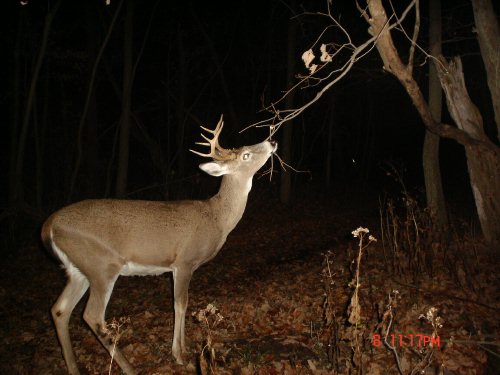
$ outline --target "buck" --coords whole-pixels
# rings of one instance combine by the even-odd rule
[[[51,312],[69,374],[79,374],[70,338],[68,325],[71,313],[88,288],[90,292],[83,317],[98,339],[126,374],[135,374],[135,370],[121,352],[114,347],[112,338],[106,329],[105,311],[116,280],[119,276],[146,275],[159,275],[166,272],[172,272],[174,285],[174,329],[172,353],[177,363],[183,364],[182,354],[186,352],[185,343],[185,317],[188,300],[188,287],[194,271],[215,256],[243,215],[254,175],[277,149],[277,145],[273,140],[235,149],[226,149],[220,146],[218,139],[223,127],[222,115],[214,131],[201,127],[213,135],[211,139],[201,134],[206,141],[196,143],[210,147],[210,153],[191,152],[214,160],[199,165],[201,169],[212,176],[223,176],[218,193],[209,199],[165,202],[161,201],[116,200],[108,199],[82,201],[65,207],[51,215],[42,226],[42,240],[46,247],[52,250],[62,263],[68,278],[67,285],[53,306]]]

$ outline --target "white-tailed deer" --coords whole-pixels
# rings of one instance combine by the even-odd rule
[[[113,347],[112,337],[106,331],[105,311],[116,280],[121,275],[157,275],[167,272],[173,272],[175,318],[172,353],[178,363],[182,364],[182,354],[185,350],[185,316],[188,300],[188,288],[193,272],[200,266],[213,258],[224,244],[227,236],[238,223],[243,214],[254,175],[277,149],[277,143],[267,140],[261,143],[236,149],[223,149],[217,141],[223,126],[222,117],[214,130],[201,128],[213,135],[212,140],[202,134],[206,142],[196,143],[210,147],[210,153],[192,152],[214,160],[200,165],[200,169],[213,176],[223,176],[219,192],[208,200],[176,201],[171,202],[120,200],[88,200],[70,205],[52,214],[45,222],[42,229],[42,239],[46,247],[53,250],[64,266],[68,279],[67,285],[51,310],[64,358],[70,374],[79,374],[69,334],[68,322],[73,309],[90,286],[90,293],[83,317],[101,343],[110,353],[114,350],[113,358],[126,374],[136,374],[134,369],[120,351]]]

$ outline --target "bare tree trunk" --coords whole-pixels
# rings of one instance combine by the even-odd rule
[[[9,177],[9,197],[8,197],[10,206],[13,207],[17,205],[18,194],[17,189],[18,180],[16,177],[17,151],[18,147],[19,122],[21,111],[21,97],[22,93],[21,84],[22,80],[21,75],[21,55],[23,43],[23,30],[26,24],[25,20],[26,18],[24,12],[20,11],[15,45],[14,49],[13,70],[13,74],[8,77],[11,79],[11,95],[12,101],[10,104],[11,111],[10,128]]]
[[[486,137],[482,128],[482,121],[479,111],[470,100],[466,91],[461,67],[456,64],[447,64],[445,60],[436,62],[440,77],[441,85],[445,91],[449,110],[457,124],[458,128],[438,122],[434,119],[418,85],[412,76],[412,66],[403,64],[395,47],[390,33],[386,28],[388,21],[386,12],[380,0],[367,0],[368,8],[370,15],[364,18],[369,22],[371,35],[378,35],[376,46],[383,61],[385,69],[396,76],[406,90],[427,128],[438,135],[454,139],[465,146],[470,177],[482,230],[486,241],[490,247],[500,251],[500,186],[500,148],[494,144]]]
[[[496,250],[500,250],[500,153],[495,153],[480,146],[469,146],[465,148],[469,174],[478,214],[484,236],[487,242]],[[488,140],[484,132],[481,114],[469,97],[465,84],[460,57],[456,58],[448,63],[443,60],[442,69],[439,70],[441,83],[446,94],[449,112],[459,128],[465,131],[478,140]]]
[[[22,205],[24,198],[24,185],[23,181],[24,161],[24,155],[26,144],[26,140],[33,110],[37,85],[48,42],[49,34],[53,20],[62,0],[58,0],[51,9],[48,9],[41,39],[41,43],[31,80],[21,127],[19,137],[16,142],[17,146],[15,155],[14,172],[10,177],[13,181],[9,195],[10,205],[17,208]]]
[[[221,87],[224,94],[226,100],[225,105],[228,109],[228,113],[230,121],[233,125],[238,124],[238,119],[233,101],[233,95],[231,95],[224,72],[223,64],[220,60],[214,45],[213,41],[203,26],[202,22],[198,21],[198,25],[205,40],[207,48],[209,49],[212,60],[216,68],[216,72],[219,78]],[[191,8],[191,12],[197,21],[197,13]]]
[[[127,187],[129,159],[130,134],[131,120],[131,99],[132,87],[133,65],[133,1],[126,0],[126,14],[124,28],[124,58],[123,81],[122,110],[120,124],[119,147],[117,163],[116,194],[117,197],[122,197],[126,195]]]
[[[359,155],[359,159],[357,162],[352,156],[350,163],[353,169],[360,169],[356,172],[363,183],[369,180],[373,164],[373,157],[375,142],[375,132],[374,128],[375,118],[375,105],[373,99],[369,97],[367,99],[367,109],[366,116],[364,121],[366,125],[366,130],[364,134],[363,146]]]
[[[42,209],[43,181],[43,151],[44,119],[40,120],[40,112],[38,108],[39,107],[37,99],[33,104],[34,109],[33,110],[35,115],[33,117],[34,141],[34,146],[36,158],[35,165],[35,207],[40,213]],[[45,91],[45,95],[43,95],[43,101],[47,100],[48,96],[47,97],[48,90],[46,90],[47,86],[47,78],[44,83],[45,83],[44,87]]]
[[[83,141],[84,127],[87,120],[87,115],[90,107],[96,79],[98,67],[110,37],[124,1],[120,1],[107,32],[106,36],[100,48],[92,69],[92,72],[89,81],[89,86],[81,117],[79,123],[76,144],[76,158],[74,167],[72,173],[67,199],[67,201],[71,201],[82,160],[83,154]],[[106,196],[109,194],[106,188]]]
[[[86,118],[85,135],[83,140],[86,157],[84,161],[85,179],[87,183],[85,187],[85,195],[89,197],[94,197],[102,195],[102,184],[100,183],[102,175],[102,167],[99,161],[98,123],[96,90],[93,84],[88,93],[89,97],[88,109]],[[91,7],[86,7],[86,12],[85,17],[87,21],[85,29],[87,40],[86,49],[90,62],[93,57],[98,55],[99,46],[98,45],[100,36],[98,30],[95,26],[94,20],[95,16],[95,9]]]
[[[334,134],[336,125],[335,106],[336,96],[332,94],[331,99],[331,103],[329,107],[329,114],[326,120],[327,122],[327,137],[326,160],[326,169],[325,173],[326,185],[329,189],[332,185],[332,169],[334,164],[333,162],[334,140]]]
[[[440,137],[426,129],[423,151],[423,166],[427,204],[438,226],[442,227],[446,226],[448,222],[439,161],[439,151]],[[441,56],[441,0],[429,0],[429,38],[430,54],[433,56]],[[437,122],[441,122],[442,94],[442,89],[439,80],[435,64],[429,64],[429,108],[433,117]]]
[[[290,19],[288,26],[287,66],[287,72],[286,79],[288,88],[292,87],[294,79],[296,51],[296,30],[297,26],[295,20]],[[292,162],[292,134],[293,124],[291,123],[284,128],[284,129],[281,141],[281,156],[285,162],[290,163]],[[282,203],[289,204],[292,198],[292,188],[291,173],[289,170],[285,171],[283,170],[280,177],[280,199]],[[295,90],[294,90],[288,94],[285,101],[285,108],[293,108]],[[291,5],[291,9],[295,10],[296,1],[294,0]]]
[[[178,73],[177,71],[178,85],[178,97],[177,120],[175,136],[176,141],[175,146],[175,152],[174,159],[177,159],[176,164],[177,170],[175,174],[178,178],[184,175],[186,162],[185,143],[186,123],[187,115],[186,111],[187,103],[187,96],[188,78],[186,54],[183,36],[183,33],[178,33],[177,41]],[[174,194],[184,194],[182,189],[177,189]],[[185,196],[177,196],[178,199]]]
[[[482,58],[486,69],[488,86],[490,91],[495,117],[497,128],[497,137],[500,141],[500,49],[500,28],[499,23],[494,11],[491,0],[472,0],[475,22]]]

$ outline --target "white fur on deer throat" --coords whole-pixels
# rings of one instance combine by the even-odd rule
[[[252,178],[249,178],[247,181],[245,189],[245,194],[248,195],[252,187]]]

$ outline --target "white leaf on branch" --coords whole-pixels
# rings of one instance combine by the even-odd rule
[[[321,54],[322,52],[320,59],[323,62],[331,62],[332,60],[332,56],[329,54],[328,53],[326,49],[326,45],[324,44],[322,44],[320,48]]]
[[[305,65],[306,68],[311,70],[312,67],[310,65],[313,60],[314,60],[315,56],[311,48],[302,54],[302,60],[304,61]],[[314,64],[313,65],[314,67]]]

